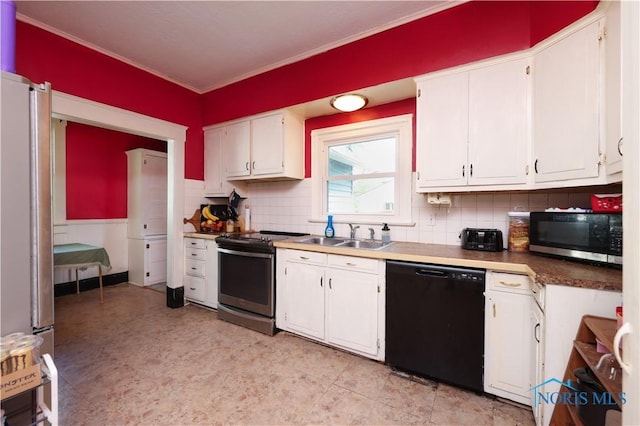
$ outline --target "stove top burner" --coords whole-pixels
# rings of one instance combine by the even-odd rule
[[[248,234],[234,233],[222,233],[216,240],[219,246],[224,247],[236,246],[253,247],[272,247],[274,241],[283,240],[292,237],[310,235],[305,233],[272,231],[263,231]]]

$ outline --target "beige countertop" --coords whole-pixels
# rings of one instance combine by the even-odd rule
[[[617,269],[590,265],[581,263],[550,258],[529,253],[499,252],[487,252],[462,249],[458,246],[404,242],[394,242],[390,245],[378,250],[371,250],[323,246],[294,242],[301,237],[295,237],[273,243],[275,247],[381,259],[407,261],[489,269],[497,271],[527,274],[541,284],[555,284],[603,290],[622,291],[622,271]],[[184,237],[214,239],[220,234],[210,234],[191,232],[185,232]]]

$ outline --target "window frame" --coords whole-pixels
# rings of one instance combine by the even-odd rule
[[[396,170],[393,174],[395,179],[394,194],[394,212],[386,214],[331,213],[335,223],[389,224],[410,226],[414,225],[411,215],[412,182],[413,113],[313,130],[311,134],[312,164],[312,222],[327,222],[327,202],[326,183],[329,179],[328,172],[328,147],[352,142],[357,143],[369,139],[392,135],[397,136],[396,155]]]

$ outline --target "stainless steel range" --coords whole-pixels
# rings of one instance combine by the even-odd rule
[[[218,318],[239,325],[270,335],[275,334],[275,274],[276,250],[272,242],[295,236],[303,236],[309,234],[272,231],[260,231],[259,233],[245,234],[224,234],[217,238],[219,262]]]

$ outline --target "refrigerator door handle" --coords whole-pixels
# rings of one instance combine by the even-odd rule
[[[32,327],[37,330],[54,324],[53,278],[53,241],[52,218],[52,154],[51,131],[51,86],[49,82],[39,85],[33,85],[30,90],[31,106],[31,160],[31,228],[32,238],[31,242],[32,274],[31,282],[32,296]]]

